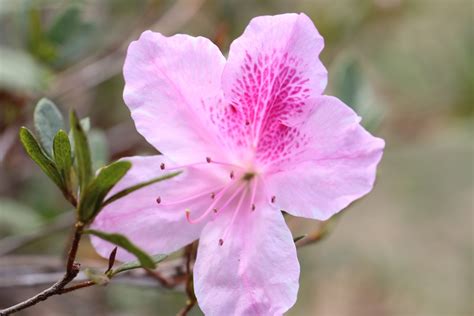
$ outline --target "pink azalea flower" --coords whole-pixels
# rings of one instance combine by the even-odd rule
[[[384,141],[371,135],[359,124],[360,119],[355,112],[335,97],[322,95],[327,82],[327,72],[318,57],[323,47],[323,39],[309,18],[302,13],[255,17],[241,36],[232,43],[227,60],[213,43],[206,38],[183,35],[168,37],[147,30],[130,45],[124,67],[125,86],[124,97],[139,132],[164,155],[125,158],[133,163],[132,169],[116,187],[113,192],[173,170],[183,170],[182,174],[170,180],[149,186],[109,205],[99,215],[92,226],[97,229],[124,234],[149,253],[170,253],[200,238],[198,253],[194,269],[194,286],[199,305],[206,315],[281,315],[296,302],[300,269],[292,236],[285,223],[281,210],[296,216],[320,220],[326,220],[372,189],[378,164],[382,155]],[[108,256],[113,246],[99,239],[91,238],[100,255]],[[118,251],[118,258],[122,260],[134,259],[130,253]]]

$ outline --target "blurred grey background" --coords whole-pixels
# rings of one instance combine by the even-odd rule
[[[327,44],[320,58],[329,70],[330,83],[326,93],[336,95],[354,107],[369,130],[386,140],[387,145],[374,191],[344,212],[327,239],[299,250],[302,272],[299,299],[288,315],[349,316],[465,316],[474,314],[473,215],[473,161],[474,49],[473,0],[274,0],[246,1],[228,0],[140,1],[117,0],[83,1],[37,0],[0,0],[0,277],[20,278],[43,265],[42,271],[49,271],[57,265],[67,237],[68,209],[59,192],[28,158],[19,144],[17,133],[20,125],[30,126],[34,104],[42,95],[53,99],[65,114],[72,107],[83,116],[89,116],[93,127],[91,134],[96,166],[126,155],[154,153],[154,149],[136,132],[122,99],[123,80],[121,70],[127,45],[147,28],[166,34],[182,33],[205,36],[213,40],[225,53],[253,16],[291,12],[304,12],[311,17]],[[183,293],[111,282],[107,288],[91,288],[51,299],[18,315],[174,315],[184,304],[186,298]],[[7,306],[34,294],[44,287],[4,286],[0,285],[0,306]],[[317,222],[289,219],[296,236],[318,228]],[[100,260],[88,244],[84,242],[79,256],[84,263]],[[43,237],[22,246],[20,236],[39,231]],[[196,307],[191,315],[203,314]]]

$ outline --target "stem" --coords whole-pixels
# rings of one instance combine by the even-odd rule
[[[32,306],[51,297],[51,296],[63,294],[85,286],[77,287],[77,285],[65,289],[65,286],[71,282],[77,275],[80,269],[80,264],[74,262],[75,261],[84,225],[83,223],[78,221],[74,227],[74,235],[68,255],[66,267],[66,271],[62,279],[53,284],[53,285],[34,296],[22,302],[8,308],[0,310],[0,315],[3,316],[9,315]]]
[[[79,289],[95,285],[97,284],[92,281],[86,281],[82,282],[66,288],[62,288],[58,294],[63,294],[71,292]]]
[[[84,223],[77,221],[75,225],[74,235],[72,240],[71,247],[68,254],[66,268],[66,273],[68,273],[72,271],[74,267],[74,262],[76,258],[80,240],[82,235],[82,232],[84,228]]]
[[[0,310],[0,315],[5,316],[14,313],[32,306],[40,302],[45,300],[54,295],[62,294],[61,291],[64,287],[66,285],[76,277],[79,271],[79,265],[74,265],[70,273],[66,272],[62,279],[57,282],[50,287],[34,296],[22,302],[8,308]]]
[[[186,306],[181,309],[176,316],[186,316],[190,310],[194,307],[197,301],[194,293],[193,282],[193,273],[191,263],[195,257],[196,254],[194,245],[196,244],[192,243],[185,248],[186,266],[187,281],[186,284],[186,292],[188,299],[186,302]]]

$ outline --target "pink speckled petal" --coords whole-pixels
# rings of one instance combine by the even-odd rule
[[[207,39],[200,37],[193,37],[181,34],[170,37],[166,37],[158,33],[145,31],[138,40],[130,44],[124,66],[124,76],[125,80],[124,99],[130,110],[138,131],[154,146],[161,152],[179,163],[185,163],[203,161],[207,156],[218,157],[222,151],[217,150],[216,141],[217,137],[209,121],[209,109],[218,106],[222,95],[220,80],[225,60],[218,48]]]
[[[222,246],[217,243],[229,225],[231,213],[223,214],[204,228],[200,241],[197,258],[194,270],[194,286],[199,305],[205,314],[209,316],[216,315],[281,315],[285,312],[295,303],[299,286],[298,281],[300,270],[295,247],[291,234],[280,211],[264,203],[259,203],[253,213],[248,207],[242,209],[237,220],[232,227]]]
[[[92,224],[93,229],[109,232],[116,232],[124,235],[140,247],[152,254],[172,252],[197,239],[206,221],[191,225],[186,220],[185,211],[188,207],[198,212],[207,208],[211,201],[209,194],[184,203],[169,204],[198,194],[216,186],[220,180],[208,170],[203,168],[189,168],[181,174],[171,179],[142,188],[108,205],[101,211]],[[172,168],[173,163],[163,156],[136,157],[123,158],[132,163],[132,168],[118,184],[113,189],[109,196],[128,187],[168,173],[160,168],[161,162]],[[114,246],[96,237],[90,237],[95,248],[102,256],[107,257]],[[118,260],[125,261],[134,260],[134,256],[119,248],[117,255]],[[158,196],[162,199],[160,205],[156,201]]]
[[[307,122],[300,129],[301,133],[308,136],[308,145],[299,152],[296,150],[292,159],[282,163],[287,168],[276,169],[273,174],[267,175],[266,182],[269,196],[276,196],[275,204],[280,208],[294,215],[321,220],[325,220],[344,208],[352,202],[370,192],[374,184],[376,173],[376,168],[382,156],[384,145],[383,139],[374,137],[359,124],[360,119],[354,111],[336,98],[324,96],[314,100],[315,107]]]
[[[325,88],[327,80],[327,71],[319,60],[318,56],[324,45],[322,38],[309,18],[303,14],[283,14],[275,16],[263,16],[252,19],[242,36],[236,39],[231,46],[227,63],[224,70],[222,84],[228,105],[224,109],[227,121],[222,124],[221,128],[232,140],[236,147],[257,147],[257,157],[264,155],[268,149],[267,140],[275,137],[274,133],[282,121],[288,125],[296,125],[295,119],[308,110],[305,108],[306,100],[311,97],[319,96]]]

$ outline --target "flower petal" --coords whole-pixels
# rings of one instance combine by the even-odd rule
[[[319,96],[325,88],[327,81],[327,71],[317,57],[324,46],[323,40],[311,20],[304,14],[285,14],[273,16],[262,16],[253,19],[242,35],[231,44],[228,60],[223,73],[223,87],[225,96],[228,103],[226,117],[225,126],[221,126],[233,139],[236,146],[257,146],[260,138],[264,138],[266,133],[272,130],[269,126],[283,122],[294,124],[295,115],[305,111],[305,100],[311,97]],[[259,151],[265,150],[265,148],[258,148]]]
[[[182,203],[170,204],[174,201],[187,198],[207,190],[218,183],[219,179],[207,170],[195,168],[189,168],[181,174],[171,179],[144,187],[106,206],[98,215],[91,226],[95,229],[107,232],[116,232],[124,235],[141,248],[152,254],[172,252],[197,239],[206,221],[192,225],[186,221],[185,210],[188,206],[197,210],[203,210],[211,203],[210,194]],[[114,194],[123,189],[168,173],[166,170],[161,170],[160,166],[163,162],[168,166],[172,166],[171,162],[163,156],[137,157],[123,158],[132,162],[132,168],[125,176],[113,189],[109,196]],[[107,257],[114,246],[96,237],[91,237],[92,243],[101,256]],[[126,261],[134,259],[132,255],[119,248],[117,255],[118,260]],[[162,199],[160,204],[156,202],[158,195]]]
[[[212,124],[209,124],[209,111],[217,105],[222,94],[220,81],[225,59],[217,47],[207,39],[200,37],[193,37],[179,34],[171,37],[166,37],[158,33],[145,31],[138,40],[130,44],[124,66],[125,87],[124,92],[124,99],[130,110],[138,131],[154,146],[164,154],[176,161],[182,163],[202,161],[208,156],[216,157],[215,134],[211,131]]]
[[[248,209],[242,209],[236,222],[230,227],[230,231],[221,247],[218,242],[224,233],[230,222],[231,213],[223,213],[214,221],[209,223],[204,229],[201,236],[198,251],[197,259],[194,270],[194,282],[196,297],[201,308],[206,315],[281,315],[295,303],[298,291],[299,265],[293,239],[280,211],[260,203],[254,212]]]
[[[352,202],[371,191],[376,177],[376,168],[382,156],[384,145],[383,139],[374,137],[359,124],[360,119],[355,112],[338,99],[333,97],[324,96],[315,100],[314,110],[305,125],[300,128],[300,134],[310,135],[308,148],[299,152],[295,152],[292,160],[286,162],[286,168],[278,170],[265,179],[269,196],[275,196],[275,202],[278,207],[294,215],[321,220],[325,220],[344,208]]]

